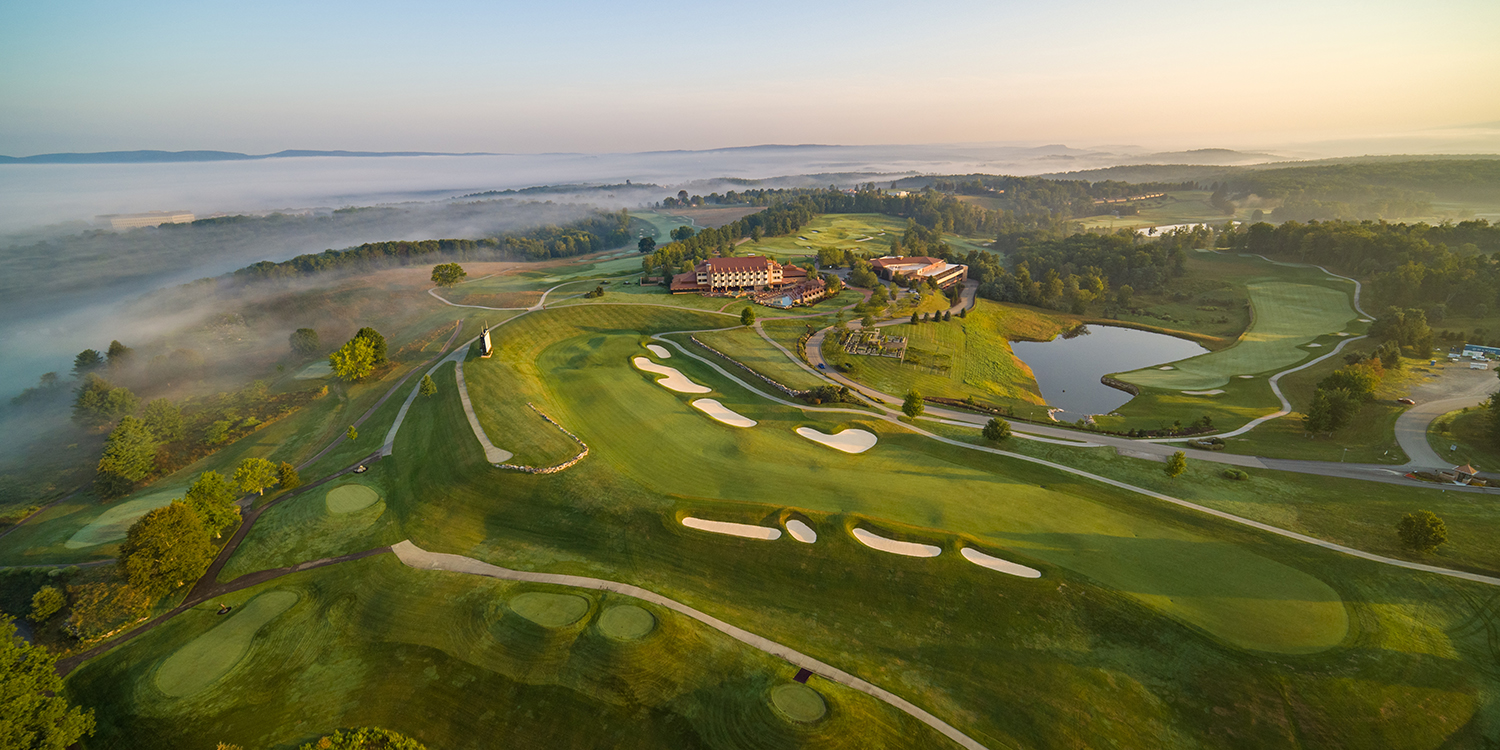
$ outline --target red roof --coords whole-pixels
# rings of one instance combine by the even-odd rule
[[[937,258],[922,256],[887,256],[873,260],[872,265],[876,267],[883,267],[891,265],[903,265],[912,264],[931,265],[942,261]]]
[[[674,275],[670,284],[669,290],[673,292],[682,291],[695,291],[706,288],[697,284],[697,275],[695,271],[686,273]]]
[[[808,275],[806,270],[798,266],[790,265],[782,266],[783,278],[787,280],[795,278],[804,278]]]
[[[726,272],[759,270],[769,268],[774,261],[762,256],[748,256],[744,257],[712,257],[706,260],[704,264],[710,272]]]

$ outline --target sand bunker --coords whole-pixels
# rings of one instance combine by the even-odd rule
[[[626,604],[612,607],[603,612],[598,621],[599,631],[608,637],[617,640],[637,640],[652,632],[656,625],[656,619],[650,612],[638,606]]]
[[[833,435],[829,435],[808,427],[800,427],[795,430],[798,435],[813,441],[844,452],[854,454],[862,453],[877,444],[877,437],[872,433],[861,429],[851,428],[843,430]]]
[[[936,557],[941,553],[941,549],[936,546],[924,544],[898,541],[882,537],[860,528],[853,528],[852,533],[858,541],[867,546],[877,550],[899,555],[914,557]]]
[[[123,540],[130,526],[149,511],[168,505],[173,499],[183,497],[184,489],[176,489],[156,492],[109,508],[87,525],[75,532],[63,545],[68,549],[78,549]]]
[[[788,532],[792,538],[799,542],[811,544],[816,542],[817,538],[817,534],[812,528],[802,521],[795,519],[791,519],[785,523]]]
[[[712,389],[695,383],[674,368],[658,365],[643,357],[636,357],[631,361],[638,369],[648,372],[668,376],[655,381],[660,385],[674,391],[685,393],[710,393]]]
[[[289,591],[277,590],[264,593],[236,608],[221,622],[191,641],[167,658],[156,671],[155,680],[158,688],[171,697],[185,697],[201,692],[228,674],[248,652],[254,635],[266,624],[297,602],[298,594]]]
[[[690,404],[715,420],[731,426],[746,428],[756,426],[757,422],[741,415],[725,407],[715,399],[697,399]]]
[[[992,556],[971,548],[966,547],[961,549],[962,556],[972,563],[995,571],[1026,578],[1041,578],[1041,572],[1035,569]]]
[[[1221,394],[1225,392],[1223,389],[1211,389],[1213,390],[1191,391],[1185,390],[1180,392],[1186,395],[1200,395],[1205,396]]]
[[[671,358],[671,352],[664,347],[656,344],[647,344],[646,347],[651,353],[660,358],[664,359]]]
[[[1250,375],[1239,375],[1238,378],[1243,379],[1252,379],[1256,376]]]
[[[712,521],[689,517],[684,517],[681,522],[684,526],[699,530],[745,538],[765,540],[775,540],[780,538],[782,532],[778,529],[738,523]]]
[[[1175,369],[1175,367],[1169,365],[1167,366],[1163,366],[1158,368],[1159,370],[1164,371],[1170,371]]]
[[[1309,348],[1321,348],[1323,344],[1315,343],[1310,343],[1306,345]]]
[[[374,490],[362,484],[346,484],[328,491],[325,497],[325,502],[329,512],[335,514],[342,514],[349,513],[366,508],[380,500],[379,494]]]

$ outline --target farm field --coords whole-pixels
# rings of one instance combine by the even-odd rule
[[[499,471],[486,465],[459,406],[451,366],[438,371],[439,395],[415,401],[390,456],[360,479],[380,500],[348,512],[320,487],[269,510],[252,535],[275,543],[242,546],[235,573],[277,563],[302,548],[311,556],[354,552],[398,539],[515,568],[581,574],[641,585],[885,685],[992,747],[1139,746],[1167,734],[1213,741],[1231,732],[1257,746],[1286,744],[1288,717],[1338,715],[1341,735],[1357,745],[1416,748],[1456,735],[1486,711],[1488,641],[1461,623],[1489,614],[1476,586],[1389,570],[1227,524],[1050,469],[930,441],[880,419],[775,406],[680,353],[668,361],[727,407],[759,422],[749,430],[718,424],[628,364],[652,331],[718,326],[721,315],[662,308],[604,305],[533,312],[499,328],[500,356],[465,364],[474,403],[533,402],[589,443],[592,455],[565,473],[543,477]],[[899,712],[812,678],[830,711],[811,725],[790,724],[772,693],[794,670],[648,605],[658,628],[641,638],[637,660],[602,633],[604,612],[632,601],[588,592],[413,570],[381,555],[282,578],[226,597],[248,621],[218,620],[208,604],[86,665],[67,679],[71,698],[108,708],[89,747],[112,747],[147,735],[164,748],[224,741],[250,746],[290,745],[340,726],[379,724],[439,746],[467,747],[496,736],[576,745],[585,732],[624,747],[734,747],[752,735],[757,747],[941,746]],[[737,539],[686,529],[676,521],[685,515],[770,526],[794,515],[818,530],[818,544]],[[879,436],[869,452],[849,456],[795,436],[798,425],[829,433],[856,426]],[[907,559],[869,550],[849,535],[856,525],[895,539],[938,545],[937,559]],[[970,564],[956,552],[969,546],[1042,570],[1041,580],[1014,578]],[[498,443],[536,426],[502,422],[488,428]],[[218,680],[184,680],[185,665],[200,664]],[[288,701],[246,703],[245,695],[288,695]],[[291,596],[296,602],[243,634]]]
[[[855,369],[846,375],[886,393],[901,395],[914,388],[926,396],[957,398],[974,397],[977,401],[999,406],[1044,404],[1030,368],[1011,353],[1011,340],[1049,340],[1070,325],[1066,316],[980,299],[966,317],[939,323],[902,324],[880,328],[883,334],[908,338],[907,361],[875,356],[848,355],[839,348],[832,333],[825,340],[824,358],[833,365],[852,364]]]

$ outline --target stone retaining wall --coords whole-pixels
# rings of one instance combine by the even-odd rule
[[[737,366],[746,372],[771,386],[791,398],[803,398],[810,392],[803,390],[796,390],[782,384],[756,371],[744,364],[706,344],[694,337],[690,336],[692,342],[725,360]]]
[[[537,474],[551,474],[560,472],[571,467],[589,455],[589,448],[580,438],[547,415],[530,402],[526,405],[545,420],[555,426],[562,432],[581,446],[581,451],[568,461],[549,467],[535,467],[505,463],[495,464],[496,468],[519,471],[524,473]]]
[[[1141,390],[1138,386],[1106,376],[1101,376],[1100,382],[1105,385],[1122,391],[1134,396],[1138,396]]]

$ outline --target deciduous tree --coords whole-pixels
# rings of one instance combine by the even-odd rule
[[[385,337],[373,328],[369,327],[364,327],[357,332],[355,338],[369,341],[373,354],[373,365],[378,367],[387,363],[387,343]]]
[[[113,340],[108,348],[106,354],[108,367],[113,370],[121,368],[128,364],[133,357],[134,350],[117,340]]]
[[[375,350],[369,339],[357,337],[329,355],[329,361],[334,374],[341,380],[348,382],[355,382],[366,377],[375,369]]]
[[[93,711],[70,705],[56,667],[56,656],[43,647],[34,645],[16,636],[16,628],[10,615],[0,615],[0,748],[22,750],[62,750],[93,734],[95,725]]]
[[[120,574],[134,588],[154,600],[201,577],[213,559],[213,553],[208,534],[196,513],[183,502],[174,502],[169,505],[151,511],[131,526],[120,548],[117,564]]]
[[[53,586],[44,586],[33,595],[31,603],[31,612],[27,618],[36,623],[44,622],[60,611],[67,603],[66,596],[60,588]]]
[[[985,438],[993,442],[1003,442],[1011,436],[1012,430],[1009,421],[996,417],[990,419],[983,428],[982,433]]]
[[[294,354],[305,357],[315,355],[321,347],[319,337],[315,329],[309,328],[298,328],[289,336],[289,345]]]
[[[1442,519],[1430,511],[1424,510],[1406,514],[1397,524],[1398,537],[1404,545],[1413,550],[1423,553],[1430,553],[1447,541],[1448,536],[1445,523]]]
[[[300,474],[294,466],[288,462],[281,462],[277,468],[278,484],[283,491],[294,489],[302,485],[302,480]]]
[[[641,237],[638,242],[637,246],[640,253],[647,254],[654,252],[657,244],[654,237]]]
[[[150,430],[139,420],[130,416],[124,416],[108,437],[102,455],[98,463],[95,485],[100,494],[107,498],[118,497],[128,493],[134,485],[154,472],[157,443]]]
[[[265,490],[275,484],[278,479],[275,465],[263,458],[247,458],[240,463],[234,474],[233,481],[242,491],[248,493],[252,492],[263,495]]]
[[[749,307],[747,307],[742,310],[740,317],[741,326],[749,326],[753,324],[755,320],[755,313],[753,309]]]
[[[914,419],[924,413],[925,409],[925,404],[920,393],[914,389],[909,391],[906,395],[903,403],[902,410],[907,416]]]
[[[81,425],[97,428],[109,425],[125,415],[132,413],[138,408],[139,400],[132,392],[125,388],[115,386],[97,375],[91,373],[85,377],[84,383],[79,387],[73,408],[73,420]]]
[[[197,514],[206,531],[215,538],[221,537],[224,531],[234,525],[240,517],[240,508],[235,502],[237,494],[235,488],[218,472],[206,471],[190,486],[183,501]]]
[[[468,275],[459,263],[445,263],[434,266],[431,277],[432,282],[442,287],[451,287],[463,280]]]

